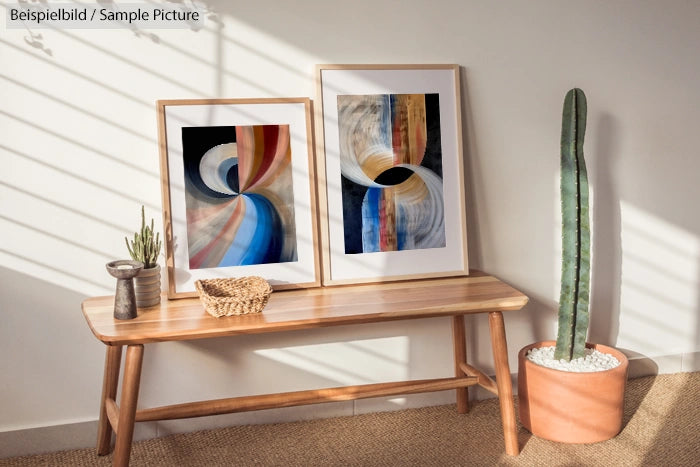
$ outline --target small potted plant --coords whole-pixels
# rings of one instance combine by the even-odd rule
[[[557,340],[540,342],[526,346],[519,353],[518,391],[520,420],[524,427],[538,437],[567,443],[591,443],[609,439],[620,433],[622,422],[625,384],[627,379],[628,360],[622,352],[608,346],[586,343],[589,321],[590,269],[590,225],[587,172],[583,152],[587,107],[585,94],[579,89],[572,89],[566,95],[563,110],[561,145],[562,270]]]
[[[132,259],[143,263],[144,267],[134,279],[134,286],[135,290],[137,307],[142,308],[157,305],[160,301],[161,288],[160,277],[160,267],[157,262],[161,250],[162,244],[159,233],[154,233],[154,221],[152,218],[150,226],[145,223],[145,209],[142,205],[142,222],[140,231],[135,232],[133,240],[129,241],[128,237],[125,237],[126,246]]]

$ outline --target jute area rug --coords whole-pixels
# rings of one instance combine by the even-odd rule
[[[503,451],[503,441],[498,402],[494,399],[474,403],[468,415],[458,415],[453,405],[284,424],[241,426],[165,437],[135,443],[131,455],[131,466],[548,466],[680,466],[687,467],[700,466],[700,373],[678,373],[630,380],[627,387],[624,429],[615,439],[590,445],[566,445],[538,439],[520,427],[519,441],[522,452],[518,457],[507,457]],[[0,460],[0,466],[111,466],[111,456],[98,457],[92,448]]]

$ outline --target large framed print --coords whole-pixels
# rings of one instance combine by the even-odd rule
[[[321,240],[322,282],[327,285],[460,275],[468,275],[468,263],[461,124],[459,65],[318,65],[316,71],[317,98],[315,104]]]
[[[320,269],[317,248],[317,220],[310,101],[307,97],[279,99],[251,99],[165,100],[157,101],[168,293],[169,299],[196,295],[194,283],[197,279],[255,276],[262,276],[276,289],[320,286]]]

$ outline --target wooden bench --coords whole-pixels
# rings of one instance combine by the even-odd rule
[[[138,317],[132,320],[120,321],[113,318],[114,297],[96,297],[85,300],[82,305],[83,313],[94,335],[107,346],[98,430],[97,453],[103,456],[111,451],[112,432],[116,432],[113,465],[128,466],[135,422],[186,418],[316,403],[456,389],[458,413],[467,413],[469,408],[467,387],[479,385],[499,396],[506,454],[515,455],[519,452],[505,333],[502,311],[519,310],[527,303],[528,297],[493,277],[474,270],[468,277],[407,281],[378,284],[344,286],[273,292],[263,313],[219,318],[208,315],[197,298],[168,301],[165,297],[160,305],[140,311]],[[179,341],[258,333],[272,333],[331,326],[426,318],[439,316],[451,317],[455,376],[435,379],[400,381],[203,401],[136,410],[145,344],[170,341]],[[496,376],[496,381],[467,363],[464,314],[488,313]],[[126,352],[120,402],[116,401],[123,346]]]

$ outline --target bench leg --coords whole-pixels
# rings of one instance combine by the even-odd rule
[[[106,353],[103,386],[102,391],[98,429],[97,450],[97,455],[107,455],[111,450],[111,440],[113,431],[107,416],[106,407],[106,403],[107,399],[115,399],[117,391],[122,351],[122,346],[107,346]]]
[[[459,377],[466,376],[460,365],[463,363],[467,363],[466,340],[464,322],[464,315],[453,316],[452,322],[453,332],[454,362],[455,366],[455,376]],[[469,395],[467,387],[456,389],[456,400],[458,413],[463,414],[469,412]]]
[[[137,402],[139,389],[143,355],[143,345],[131,345],[127,346],[122,392],[119,409],[118,424],[113,462],[113,466],[128,466],[133,435]]]
[[[516,422],[510,373],[507,350],[506,337],[503,316],[501,312],[489,312],[489,324],[496,375],[496,382],[498,390],[498,395],[500,403],[501,415],[504,433],[505,447],[506,454],[511,455],[518,455],[519,451]]]

